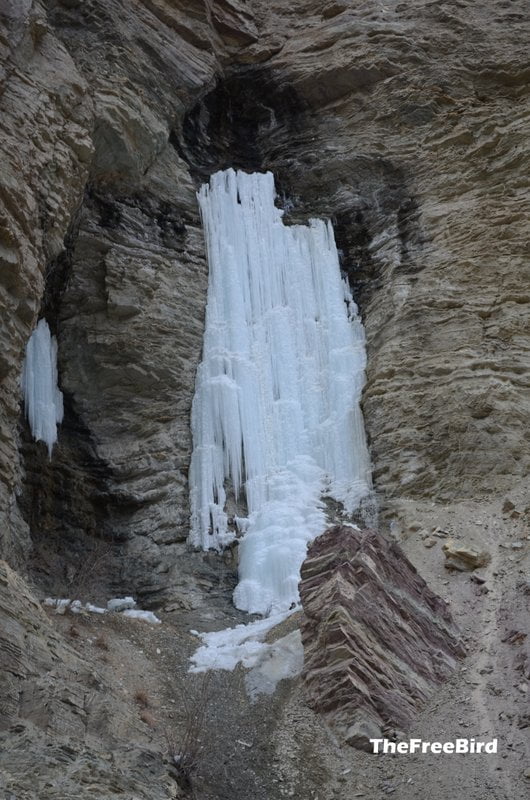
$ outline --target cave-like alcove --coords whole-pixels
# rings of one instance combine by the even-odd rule
[[[305,108],[303,101],[291,86],[280,83],[269,68],[242,65],[232,67],[226,76],[219,78],[214,87],[201,98],[186,114],[181,129],[173,131],[170,140],[188,164],[192,173],[198,182],[205,182],[213,172],[230,167],[252,171],[272,168],[270,152],[271,143],[275,143],[278,149],[305,128],[304,116]]]

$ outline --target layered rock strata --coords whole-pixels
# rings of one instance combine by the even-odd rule
[[[372,530],[361,531],[351,526],[334,526],[311,543],[301,572],[300,595],[305,617],[302,627],[302,638],[304,649],[304,678],[308,699],[312,708],[320,712],[345,742],[371,751],[369,740],[395,730],[406,730],[417,712],[436,687],[451,674],[465,650],[446,603],[432,592],[398,546]]]
[[[98,665],[81,657],[52,624],[27,585],[5,562],[0,561],[0,715],[0,794],[4,797],[52,798],[80,796],[106,797],[123,794],[140,798],[167,798],[170,784],[159,748],[152,744],[152,737],[138,719],[138,713],[117,681],[113,687],[103,679]],[[81,636],[80,632],[73,623],[69,635]]]

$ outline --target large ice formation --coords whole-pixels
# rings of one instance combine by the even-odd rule
[[[24,396],[25,409],[33,436],[37,441],[41,440],[46,443],[50,458],[53,449],[53,445],[57,440],[57,424],[63,421],[63,396],[58,387],[57,356],[57,341],[51,334],[46,320],[41,319],[38,323],[29,340],[27,346],[22,378],[22,388]]]
[[[214,174],[198,195],[205,231],[210,272],[202,363],[198,370],[192,414],[193,452],[190,471],[192,520],[190,540],[196,547],[222,549],[239,533],[239,582],[234,595],[235,606],[252,613],[279,613],[298,600],[299,571],[309,541],[327,527],[322,495],[336,499],[351,513],[370,490],[370,467],[359,400],[364,379],[365,355],[364,331],[347,283],[342,279],[331,223],[314,219],[307,225],[283,225],[282,210],[276,207],[273,174],[248,174],[230,169]],[[249,509],[244,518],[230,519],[226,510],[227,486]]]

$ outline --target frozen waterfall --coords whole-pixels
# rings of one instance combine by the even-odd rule
[[[23,369],[22,387],[26,412],[34,439],[46,442],[50,458],[53,449],[53,445],[57,440],[57,424],[63,421],[63,396],[58,387],[57,356],[57,341],[51,334],[46,320],[40,319],[27,344],[25,361]]]
[[[273,174],[248,174],[230,169],[214,174],[198,195],[205,231],[210,272],[202,362],[199,366],[192,412],[193,451],[190,474],[192,520],[190,542],[198,547],[221,549],[239,535],[239,582],[233,598],[237,607],[252,613],[282,612],[298,599],[299,570],[309,541],[325,529],[326,519],[322,496],[331,496],[351,513],[371,489],[370,466],[359,400],[364,379],[365,355],[364,331],[348,286],[342,278],[331,223],[313,219],[306,225],[283,225],[282,211],[276,207]],[[229,492],[247,504],[245,516],[230,518],[225,505]]]

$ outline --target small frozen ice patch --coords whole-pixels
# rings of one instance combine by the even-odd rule
[[[55,608],[57,614],[65,614],[67,610],[77,615],[83,612],[99,614],[105,614],[108,612],[113,612],[129,618],[139,619],[154,624],[160,624],[161,620],[152,612],[138,609],[135,608],[136,603],[132,597],[128,596],[124,598],[113,598],[108,601],[106,608],[100,607],[88,602],[84,604],[79,600],[73,600],[64,598],[46,598],[42,601],[44,606]]]
[[[153,612],[144,610],[136,609],[127,609],[122,612],[122,616],[134,619],[138,619],[152,624],[160,624],[161,621]]]
[[[233,670],[238,663],[249,669],[259,663],[260,658],[271,646],[262,641],[270,630],[285,620],[292,612],[278,614],[247,624],[243,624],[230,628],[208,633],[200,633],[192,630],[191,633],[200,637],[203,643],[191,658],[192,665],[189,672],[202,672],[213,669]]]
[[[297,677],[302,671],[304,660],[303,648],[300,630],[295,630],[273,643],[266,645],[257,658],[255,665],[245,677],[245,684],[247,693],[254,702],[260,694],[272,695],[281,680]]]
[[[56,337],[52,336],[47,322],[42,318],[31,335],[27,345],[22,377],[22,387],[25,409],[33,437],[37,441],[44,441],[47,445],[49,457],[51,458],[53,446],[57,439],[57,425],[63,421],[63,396],[58,387],[57,354],[57,344]]]
[[[107,601],[107,610],[113,612],[118,612],[123,611],[127,609],[133,609],[136,607],[136,603],[132,596],[128,596],[123,598],[113,598]]]

